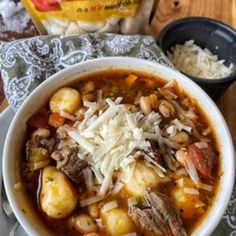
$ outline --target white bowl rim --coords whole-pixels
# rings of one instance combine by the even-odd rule
[[[158,63],[141,59],[129,57],[104,57],[90,60],[75,64],[56,73],[50,77],[37,87],[27,98],[23,103],[17,112],[13,119],[9,128],[7,136],[5,141],[3,155],[3,176],[4,184],[7,196],[10,204],[17,219],[29,235],[36,235],[36,233],[31,227],[25,216],[21,211],[20,208],[14,200],[14,194],[9,183],[8,161],[7,157],[10,149],[10,142],[14,127],[17,122],[17,118],[23,113],[24,108],[29,102],[32,99],[41,91],[48,86],[50,82],[60,76],[61,77],[66,75],[74,69],[78,67],[89,66],[90,64],[102,62],[112,62],[117,70],[130,69],[138,72],[138,69],[127,68],[118,66],[117,68],[115,64],[121,61],[126,61],[127,66],[131,63],[135,63],[144,65],[147,64],[158,70],[162,71],[169,71],[171,75],[172,73],[179,77],[185,82],[189,84],[194,89],[198,90],[199,96],[203,96],[209,102],[211,106],[217,114],[225,131],[226,136],[228,140],[228,147],[230,148],[229,152],[231,157],[230,162],[231,163],[230,167],[227,171],[228,182],[227,183],[227,190],[224,194],[224,201],[221,201],[216,210],[215,208],[217,216],[213,218],[209,221],[204,229],[202,229],[202,235],[210,235],[214,230],[221,219],[226,209],[232,193],[234,185],[235,167],[234,151],[232,139],[227,125],[221,113],[214,102],[211,99],[201,88],[185,75],[173,69]],[[203,221],[197,229],[205,223]],[[97,73],[93,71],[89,74]],[[106,71],[105,67],[104,69],[100,71]],[[202,109],[206,112],[204,108]],[[213,204],[216,205],[216,202]],[[208,215],[206,218],[208,219]],[[194,233],[195,236],[195,230]]]

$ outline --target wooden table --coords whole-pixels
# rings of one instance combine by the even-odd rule
[[[189,16],[204,16],[209,17],[220,20],[230,25],[236,29],[236,0],[159,0],[158,6],[151,24],[154,32],[159,33],[163,27],[172,21],[181,18]],[[234,143],[236,147],[236,82],[234,82],[220,99],[216,102],[219,108],[223,114],[228,124],[233,137]],[[7,102],[3,99],[3,92],[0,88],[0,112],[7,106]],[[36,34],[32,31],[32,35]],[[0,86],[1,88],[1,79],[0,81]],[[27,35],[23,35],[24,37]]]
[[[158,6],[151,24],[152,26],[152,30],[157,34],[169,23],[177,19],[190,16],[201,16],[213,18],[222,21],[236,29],[236,0],[159,0]],[[236,82],[234,82],[228,89],[222,97],[216,101],[219,108],[223,114],[226,120],[231,131],[235,147],[236,147]]]

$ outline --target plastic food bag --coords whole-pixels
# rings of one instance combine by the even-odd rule
[[[81,34],[89,32],[104,32],[128,34],[149,34],[149,25],[154,7],[157,0],[22,0],[26,8],[30,13],[41,34],[55,34],[66,35]]]

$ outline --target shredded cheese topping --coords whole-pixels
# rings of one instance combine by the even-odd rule
[[[131,112],[128,110],[125,104],[120,104],[122,98],[117,98],[116,100],[106,99],[106,104],[91,103],[91,102],[83,104],[89,108],[85,113],[85,117],[83,121],[78,123],[74,130],[69,130],[68,135],[76,142],[80,145],[79,157],[87,161],[92,167],[92,169],[97,179],[97,182],[101,184],[99,195],[104,195],[108,192],[109,188],[113,183],[112,180],[113,172],[123,167],[128,166],[135,161],[135,152],[140,150],[148,154],[151,150],[151,145],[149,140],[156,139],[160,136],[159,131],[159,125],[161,121],[161,116],[156,112],[152,112],[145,117],[140,111]],[[159,165],[155,165],[159,170],[159,174],[163,177],[162,172],[166,170]],[[108,107],[104,110],[101,110],[103,106]]]

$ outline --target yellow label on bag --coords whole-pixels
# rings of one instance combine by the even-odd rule
[[[62,0],[58,5],[58,9],[54,10],[50,10],[50,4],[51,0],[46,0],[42,1],[38,0],[32,2],[32,0],[23,0],[26,7],[30,12],[35,11],[32,15],[36,15],[40,19],[45,19],[53,17],[64,19],[83,21],[90,22],[96,22],[103,21],[111,17],[117,17],[121,18],[132,17],[135,15],[141,0]],[[46,10],[39,9],[43,6]],[[39,1],[38,6],[40,5],[40,7],[37,7],[37,1]],[[47,10],[47,6],[49,6],[49,9]]]

